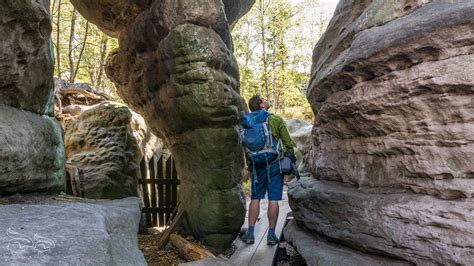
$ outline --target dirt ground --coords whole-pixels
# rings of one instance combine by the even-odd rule
[[[143,253],[148,264],[151,265],[177,265],[186,262],[172,246],[168,245],[164,250],[157,250],[157,244],[161,233],[153,232],[146,235],[138,235],[140,249]],[[275,263],[276,266],[302,266],[306,265],[305,261],[291,245],[286,242],[280,243],[278,252]],[[231,248],[219,256],[229,258],[235,250],[235,246]]]
[[[186,262],[186,260],[180,257],[179,253],[169,244],[164,250],[158,250],[156,247],[161,233],[155,229],[148,229],[150,234],[143,235],[139,235],[139,247],[144,254],[145,258],[149,265],[177,265],[180,263]],[[280,266],[294,266],[306,265],[305,261],[293,247],[288,242],[281,242],[276,259],[275,265]],[[249,180],[243,183],[244,193],[248,202],[250,199],[250,190],[251,184]],[[219,256],[229,258],[235,250],[235,245],[224,252]],[[187,240],[194,242],[191,237],[187,237]]]
[[[171,247],[167,247],[162,250],[158,250],[157,246],[160,234],[154,234],[140,235],[139,233],[138,237],[140,250],[142,251],[149,266],[150,265],[177,265],[186,261],[180,257],[178,253]]]

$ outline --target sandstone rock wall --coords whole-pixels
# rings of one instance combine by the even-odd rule
[[[54,97],[53,78],[53,65],[52,46],[50,41],[51,25],[49,14],[49,1],[43,0],[37,1],[17,0],[19,1],[3,1],[0,7],[0,72],[0,195],[5,194],[29,192],[58,192],[64,189],[65,180],[64,159],[64,150],[61,130],[58,124],[53,118],[53,101]]]
[[[472,264],[473,260],[474,218],[472,199],[474,187],[474,77],[471,72],[474,66],[474,1],[375,1],[341,1],[327,31],[314,50],[311,82],[308,93],[308,98],[317,117],[313,131],[313,142],[310,153],[309,169],[316,178],[335,182],[325,182],[306,179],[292,187],[289,193],[296,220],[304,226],[338,242],[362,250],[396,257],[420,264]]]
[[[398,265],[412,265],[411,263],[372,254],[366,254],[351,248],[335,244],[298,226],[294,220],[290,220],[284,229],[285,241],[291,243],[297,249],[299,254],[303,257],[308,265],[320,265],[343,266],[349,265],[354,266],[370,266],[389,265],[393,266]]]
[[[0,44],[0,68],[1,72],[0,91],[0,104],[6,105],[29,111],[34,113],[52,115],[52,101],[54,96],[53,83],[53,67],[52,46],[50,42],[51,27],[51,23],[49,15],[49,1],[44,0],[38,1],[18,0],[20,1],[5,1],[0,9],[0,33],[2,37]]]
[[[78,116],[66,122],[65,127],[65,143],[67,162],[72,170],[77,169],[79,184],[82,197],[101,199],[113,199],[137,196],[137,180],[140,176],[139,164],[142,158],[150,158],[156,150],[162,146],[160,141],[148,130],[141,116],[129,110],[126,106],[112,102],[104,102],[84,112]]]
[[[342,28],[338,37],[327,34],[315,49],[312,81],[308,95],[313,108],[319,114],[314,133],[318,149],[313,168],[320,178],[347,182],[362,186],[394,186],[410,188],[414,191],[446,198],[458,198],[471,197],[474,190],[473,174],[474,140],[472,132],[474,115],[473,76],[470,72],[474,63],[473,49],[474,39],[473,31],[472,1],[459,1],[452,3],[437,1],[423,4],[409,3],[400,6],[384,5],[375,0],[351,23]],[[346,2],[340,3],[339,10],[357,10],[362,6],[358,3]],[[335,15],[330,32],[338,29],[338,21],[344,13]]]
[[[47,116],[44,116],[4,105],[0,105],[0,194],[26,193],[29,192],[59,192],[65,188],[64,155],[64,146],[61,127],[57,121]]]
[[[119,49],[108,56],[107,73],[118,87],[118,93],[132,109],[140,113],[157,136],[163,138],[176,160],[178,173],[181,179],[181,204],[185,209],[191,229],[195,237],[205,244],[220,249],[229,246],[236,236],[244,220],[245,208],[239,183],[243,166],[243,156],[239,145],[238,120],[245,107],[239,92],[239,72],[233,53],[233,46],[229,28],[254,2],[250,0],[235,1],[205,0],[112,1],[72,0],[75,7],[87,18],[113,36],[119,36]]]
[[[474,250],[471,243],[474,238],[474,202],[473,198],[456,201],[443,200],[431,196],[417,194],[385,188],[383,189],[361,190],[340,182],[326,181],[317,180],[311,177],[304,177],[298,182],[292,182],[290,186],[291,196],[290,205],[298,222],[308,228],[339,243],[370,253],[377,253],[413,262],[422,265],[432,264],[467,265],[474,263]]]

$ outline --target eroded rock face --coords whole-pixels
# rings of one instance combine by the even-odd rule
[[[255,2],[255,0],[223,0],[224,6],[225,4],[225,9],[226,15],[229,25],[230,25],[232,29],[233,27],[239,19],[249,11]]]
[[[474,17],[472,13],[474,1],[447,2],[443,1],[341,1],[327,31],[314,50],[311,84],[307,95],[317,118],[313,131],[313,142],[309,155],[310,170],[317,179],[305,178],[299,183],[295,182],[288,192],[296,222],[336,242],[361,250],[401,258],[417,264],[472,264],[474,251],[472,246],[474,214],[472,200],[474,185],[474,78],[470,71],[474,65]]]
[[[320,181],[310,177],[302,177],[300,181],[294,181],[289,185],[290,195],[290,205],[293,211],[295,219],[304,226],[336,241],[360,250],[365,251],[380,253],[410,261],[420,265],[437,264],[458,264],[469,265],[474,263],[474,250],[471,245],[474,234],[474,203],[473,198],[454,201],[442,200],[433,196],[417,194],[404,191],[396,191],[392,189],[360,190],[340,182]]]
[[[409,188],[413,191],[445,198],[457,198],[472,197],[474,190],[474,134],[474,76],[470,74],[474,64],[473,45],[474,41],[472,9],[474,5],[473,1],[459,1],[455,3],[420,1],[396,1],[390,5],[382,5],[382,1],[368,1],[364,3],[346,1],[339,4],[337,12],[329,27],[328,32],[315,48],[312,81],[308,95],[313,108],[318,114],[315,130],[316,157],[313,162],[315,173],[319,178],[346,182],[361,186],[392,186]]]
[[[48,192],[57,193],[65,188],[64,150],[61,130],[59,125],[53,117],[53,100],[54,96],[53,79],[53,67],[52,46],[50,41],[51,25],[49,14],[49,1],[44,0],[36,1],[18,0],[20,1],[4,1],[0,6],[0,81],[0,194],[36,192]]]
[[[113,0],[71,0],[71,2],[78,11],[89,21],[96,25],[105,33],[114,37],[118,37],[119,33],[142,11],[146,9],[153,0],[123,0],[119,1]]]
[[[244,220],[245,208],[239,183],[243,166],[243,156],[239,144],[238,118],[244,109],[244,104],[239,94],[239,76],[237,64],[233,54],[233,46],[228,24],[234,23],[252,5],[252,1],[189,0],[162,0],[151,2],[149,6],[129,21],[125,27],[114,29],[120,32],[119,49],[108,56],[107,75],[117,84],[119,95],[135,110],[142,114],[153,131],[167,143],[176,160],[178,173],[182,181],[181,192],[181,205],[185,208],[191,229],[195,237],[205,244],[220,249],[229,246],[237,234]],[[89,1],[72,1],[85,17],[106,7],[100,3],[93,6],[86,5]],[[109,23],[102,19],[92,21],[104,29]],[[113,9],[115,15],[120,9],[119,3],[106,6]]]
[[[304,259],[308,265],[324,265],[343,266],[348,265],[357,266],[400,265],[413,265],[408,262],[371,254],[365,254],[357,250],[328,241],[320,236],[309,232],[305,229],[298,226],[294,220],[290,220],[284,229],[285,241],[291,243],[292,245]]]
[[[65,189],[64,146],[61,127],[57,121],[47,116],[43,116],[4,105],[0,105],[0,194],[6,194],[36,192],[47,192],[58,193]]]
[[[45,0],[38,1],[21,0],[17,1],[5,1],[0,8],[0,36],[2,36],[0,43],[0,104],[2,104],[40,114],[47,114],[52,116],[53,109],[52,107],[54,94],[53,85],[53,64],[52,49],[50,41],[51,27],[51,23],[49,15],[49,1]]]
[[[131,196],[137,196],[137,180],[140,176],[139,162],[144,157],[150,158],[154,150],[162,145],[159,140],[149,132],[142,118],[137,114],[133,114],[126,106],[111,102],[104,102],[84,112],[75,118],[67,121],[65,125],[65,145],[68,164],[78,169],[82,196],[87,198],[106,199],[116,199]]]

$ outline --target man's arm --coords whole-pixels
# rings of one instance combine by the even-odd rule
[[[283,146],[283,151],[285,154],[290,154],[294,157],[294,149],[296,146],[292,139],[291,138],[285,122],[282,118],[279,119],[278,128],[279,136],[282,142]]]

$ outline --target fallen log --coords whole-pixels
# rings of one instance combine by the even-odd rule
[[[171,224],[163,233],[158,242],[157,247],[158,249],[162,249],[165,247],[169,240],[171,234],[184,224],[186,223],[185,218],[184,211],[178,204],[177,209],[178,209],[177,213],[174,217]]]
[[[209,258],[216,258],[211,252],[195,243],[189,241],[177,234],[171,234],[170,238],[170,242],[176,249],[183,258],[189,261],[195,261],[204,259]]]

